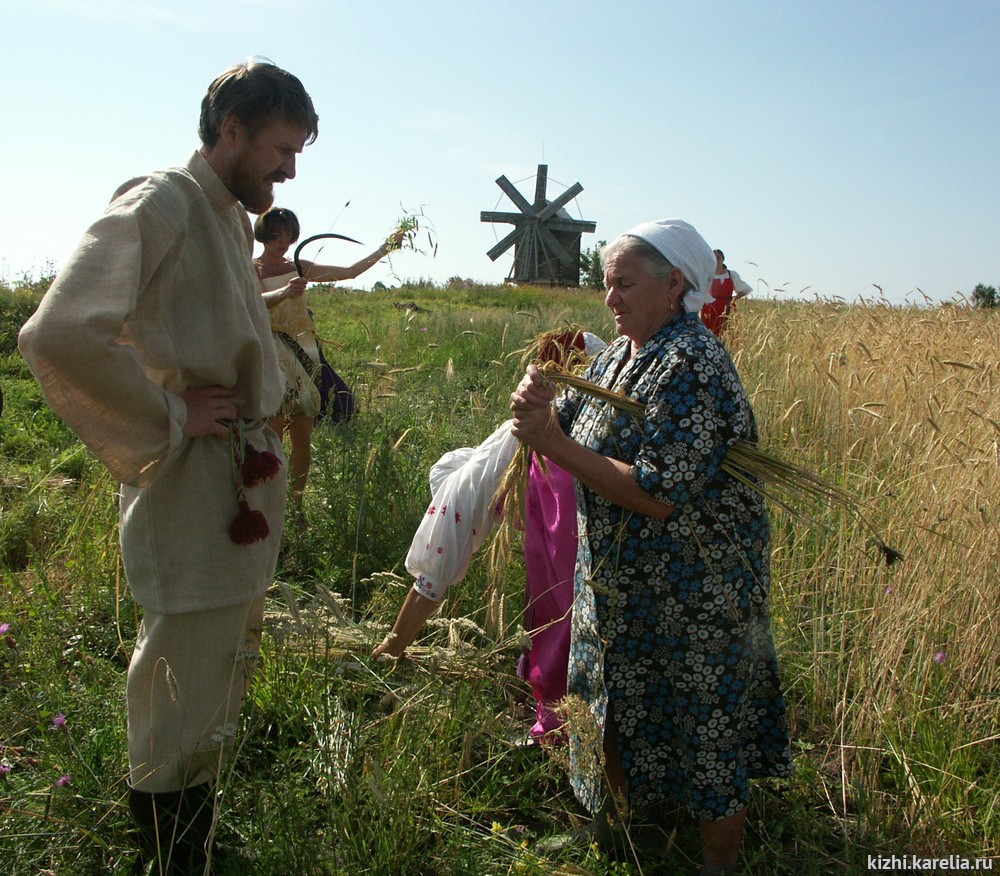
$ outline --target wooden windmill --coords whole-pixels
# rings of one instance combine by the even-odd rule
[[[563,208],[584,189],[581,184],[576,183],[551,202],[546,199],[547,177],[547,165],[538,165],[534,201],[530,204],[503,174],[495,181],[521,213],[481,211],[481,222],[512,223],[515,228],[486,253],[493,262],[514,244],[514,264],[507,280],[516,283],[579,286],[580,244],[582,232],[594,233],[597,222],[573,219]]]

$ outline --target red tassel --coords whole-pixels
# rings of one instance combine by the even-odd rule
[[[245,457],[242,469],[243,483],[245,487],[252,487],[275,476],[280,468],[281,464],[280,459],[273,453],[269,451],[260,451],[247,442],[245,450]]]
[[[262,512],[250,508],[246,500],[240,499],[239,504],[240,512],[232,523],[229,532],[231,540],[238,545],[248,545],[266,538],[269,534],[269,527],[265,516]]]

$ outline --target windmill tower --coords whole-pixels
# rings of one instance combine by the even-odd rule
[[[584,189],[581,184],[576,183],[551,202],[546,199],[547,177],[547,165],[538,165],[534,201],[530,204],[505,176],[501,175],[495,182],[521,212],[481,211],[481,222],[512,223],[515,228],[486,253],[493,262],[513,245],[514,249],[514,264],[507,281],[516,283],[579,286],[580,243],[583,232],[594,233],[597,222],[573,219],[563,208]]]

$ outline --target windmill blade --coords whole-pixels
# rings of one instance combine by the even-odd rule
[[[539,276],[538,253],[538,241],[536,231],[534,227],[529,226],[524,228],[523,238],[518,245],[515,255],[516,270],[515,279],[523,281],[530,281]]]
[[[556,216],[545,222],[545,226],[552,231],[557,232],[568,232],[577,234],[588,233],[592,233],[596,231],[596,221],[591,221],[570,219],[566,219]]]
[[[506,177],[505,175],[501,175],[496,181],[497,184],[517,207],[527,216],[535,215],[532,206],[528,202]]]
[[[524,215],[520,213],[515,213],[495,211],[481,211],[481,222],[511,223],[516,224],[523,222],[525,219]]]
[[[534,208],[536,212],[543,209],[546,203],[547,174],[548,170],[547,165],[538,165],[536,180],[534,203]]]
[[[537,217],[540,222],[548,219],[557,213],[557,211],[563,207],[583,190],[582,186],[578,181],[552,202],[539,213]]]
[[[537,228],[539,239],[546,253],[552,253],[563,265],[569,265],[574,261],[574,257],[552,233],[548,225],[539,224]]]
[[[493,262],[521,237],[524,232],[524,226],[517,227],[506,236],[487,252],[487,255]]]

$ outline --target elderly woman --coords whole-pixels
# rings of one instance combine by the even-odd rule
[[[588,379],[646,404],[645,419],[636,419],[572,388],[556,402],[550,382],[532,365],[512,396],[513,434],[576,477],[582,525],[575,584],[568,692],[585,700],[597,732],[576,717],[571,735],[572,782],[578,798],[598,815],[591,827],[599,840],[609,836],[605,787],[633,813],[679,802],[699,821],[706,873],[735,873],[745,820],[749,778],[786,775],[791,771],[788,732],[769,620],[769,524],[762,497],[721,470],[722,459],[734,441],[758,439],[754,415],[732,360],[724,346],[699,319],[716,263],[712,250],[693,227],[676,219],[641,224],[618,238],[604,251],[606,295],[620,337],[590,365]]]

